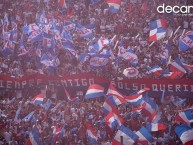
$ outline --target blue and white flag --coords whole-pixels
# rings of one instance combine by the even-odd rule
[[[166,65],[168,61],[169,55],[168,57],[169,53],[170,49],[171,49],[171,45],[170,44],[166,44],[166,46],[162,48],[160,55],[161,60],[162,64]]]
[[[92,56],[90,60],[90,65],[91,67],[95,67],[98,68],[103,67],[107,65],[109,61],[109,55],[95,54],[93,55]]]
[[[193,31],[188,31],[188,32],[180,37],[179,42],[179,50],[181,51],[185,51],[189,49],[193,48]]]
[[[78,23],[76,25],[76,30],[78,34],[82,37],[87,38],[92,38],[94,36],[92,30],[85,27]]]
[[[40,134],[36,126],[34,126],[29,136],[30,142],[32,145],[42,145],[41,141],[40,140]]]
[[[22,121],[27,122],[29,122],[34,114],[35,112],[36,111],[32,111],[32,112],[27,115],[27,116],[22,119]]]
[[[40,41],[42,38],[42,32],[38,30],[39,31],[33,31],[29,36],[27,41],[31,43],[33,43],[37,41]]]

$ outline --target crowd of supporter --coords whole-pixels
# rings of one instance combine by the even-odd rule
[[[0,74],[2,74],[18,78],[27,75],[38,73],[49,75],[55,75],[62,76],[72,74],[78,74],[87,72],[110,79],[121,79],[126,78],[123,73],[124,69],[132,66],[128,61],[122,60],[118,66],[116,60],[112,58],[104,68],[90,68],[88,62],[82,63],[79,61],[81,54],[89,51],[88,42],[91,40],[80,37],[77,33],[73,33],[72,37],[77,54],[76,58],[72,57],[69,53],[57,47],[56,53],[61,63],[52,72],[44,65],[40,72],[35,57],[38,43],[29,43],[24,39],[25,46],[28,50],[27,54],[29,58],[20,55],[19,42],[22,36],[24,23],[25,19],[28,24],[37,23],[37,18],[44,9],[48,17],[57,19],[62,22],[69,21],[78,22],[83,25],[91,25],[95,27],[94,33],[95,41],[102,36],[109,39],[116,37],[112,44],[113,48],[118,40],[118,45],[113,49],[113,53],[116,58],[121,44],[126,48],[131,48],[138,57],[138,62],[135,67],[140,73],[134,78],[156,78],[152,74],[148,73],[147,68],[148,66],[152,67],[157,64],[164,69],[169,69],[169,65],[164,65],[161,61],[160,54],[165,44],[169,42],[172,46],[169,54],[171,61],[177,57],[193,66],[193,50],[179,51],[178,44],[178,40],[185,28],[185,32],[193,30],[193,16],[187,16],[168,14],[158,14],[156,7],[164,3],[171,5],[182,5],[186,2],[183,0],[174,1],[162,0],[147,0],[147,11],[141,10],[144,0],[122,0],[119,12],[114,14],[108,11],[108,5],[104,0],[100,0],[98,3],[94,4],[89,0],[66,0],[67,6],[67,10],[62,10],[59,8],[58,1],[48,0],[0,0],[0,20],[1,18],[0,29],[1,33],[0,38],[0,49],[4,48],[3,33],[4,13],[8,14],[9,21],[13,18],[16,20],[18,33],[18,40],[14,43],[14,47],[11,54],[5,57],[0,50]],[[105,145],[111,145],[116,131],[112,131],[106,124],[104,120],[105,116],[101,110],[104,102],[104,98],[90,100],[88,101],[81,98],[80,102],[68,102],[56,95],[53,89],[48,87],[43,104],[49,100],[53,101],[50,107],[47,111],[40,105],[36,106],[31,103],[31,99],[41,90],[36,88],[23,90],[22,95],[27,97],[17,96],[16,91],[6,91],[7,94],[1,93],[2,98],[0,102],[0,144],[19,145],[27,144],[30,132],[35,124],[40,132],[40,140],[43,145],[53,144],[53,130],[55,125],[64,126],[64,131],[61,136],[57,138],[56,144],[67,145],[91,145],[86,134],[85,124],[89,122],[97,133],[98,140],[98,144]],[[174,132],[174,128],[179,124],[174,118],[180,109],[190,107],[193,103],[188,97],[181,107],[177,106],[171,101],[163,104],[158,97],[153,99],[159,107],[160,113],[162,111],[161,120],[165,125],[167,129],[163,131],[152,132],[153,138],[152,144],[157,145],[180,145],[181,141]],[[145,118],[140,115],[132,116],[131,111],[134,106],[130,104],[123,104],[117,107],[124,121],[124,125],[134,131],[138,131],[141,127],[146,126],[147,122]],[[149,46],[149,28],[151,21],[155,20],[163,17],[167,22],[167,34],[165,38],[156,42],[151,46]],[[31,112],[35,110],[35,113],[30,121],[14,120],[19,104],[21,105],[20,118],[23,118]],[[59,103],[62,103],[60,109],[52,113],[51,109]],[[189,72],[182,77],[185,78],[193,78],[193,73]],[[171,32],[175,32],[180,25],[181,27],[175,35],[171,36]],[[171,125],[171,133],[167,130]],[[8,30],[11,30],[12,27],[10,23]],[[49,91],[51,95],[47,95]],[[15,101],[11,101],[14,97]]]
[[[19,32],[18,41],[14,43],[13,53],[5,57],[1,53],[1,74],[6,74],[11,76],[18,77],[35,73],[39,73],[38,66],[35,60],[34,55],[36,54],[37,42],[31,44],[24,40],[25,46],[28,52],[27,54],[30,60],[25,58],[27,56],[20,55],[19,42],[22,32],[22,28],[26,17],[27,24],[37,23],[37,18],[44,8],[47,16],[59,19],[63,22],[68,21],[78,22],[83,25],[90,25],[95,26],[94,35],[96,40],[102,36],[109,39],[116,35],[115,40],[119,41],[118,45],[113,51],[116,58],[121,42],[125,49],[126,48],[131,48],[138,57],[138,62],[135,68],[138,69],[139,73],[135,78],[150,78],[155,77],[147,72],[147,66],[153,67],[154,65],[158,65],[164,69],[169,68],[169,65],[162,64],[160,57],[161,50],[168,41],[172,46],[169,55],[173,61],[177,57],[191,65],[193,64],[192,57],[192,49],[185,51],[179,51],[178,46],[178,39],[184,29],[187,31],[193,30],[193,20],[191,16],[183,16],[168,14],[158,14],[156,7],[160,4],[164,3],[172,5],[178,4],[179,5],[183,5],[184,1],[147,1],[147,10],[144,12],[141,8],[144,1],[136,0],[130,2],[126,0],[122,1],[119,13],[112,14],[108,9],[108,5],[105,1],[101,1],[96,4],[92,4],[90,0],[74,1],[67,1],[67,5],[68,9],[65,11],[60,11],[57,2],[47,0],[45,1],[22,1],[18,0],[13,2],[6,0],[1,1],[1,12],[0,16],[2,23],[0,24],[0,28],[2,31],[4,14],[7,13],[9,21],[12,18],[16,20],[17,26]],[[55,74],[61,76],[68,74],[78,74],[82,72],[88,72],[109,78],[125,78],[122,71],[126,68],[131,67],[131,64],[127,61],[123,60],[117,65],[116,59],[111,59],[105,68],[102,69],[98,68],[92,69],[89,67],[89,63],[81,63],[79,58],[82,53],[88,52],[89,47],[88,45],[89,39],[85,39],[81,37],[75,32],[72,36],[76,51],[77,51],[77,58],[72,58],[68,52],[64,51],[57,47],[56,52],[60,61],[60,65],[51,72],[45,67],[42,68],[41,73],[48,74]],[[149,39],[149,26],[152,21],[163,17],[167,22],[167,36],[160,41],[158,41],[151,46],[149,46],[148,37]],[[178,33],[169,39],[171,32],[176,30],[180,26]],[[192,74],[191,72],[183,76],[186,78],[192,78]],[[1,34],[1,48],[4,48],[3,37]],[[11,28],[11,24],[9,24],[9,31]],[[114,46],[116,41],[111,44]]]

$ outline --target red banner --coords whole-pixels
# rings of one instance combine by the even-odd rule
[[[37,74],[28,76],[25,76],[21,78],[13,78],[8,76],[2,75],[0,75],[0,89],[22,89],[30,87],[36,85],[34,86],[46,85],[63,86],[76,91],[83,91],[83,93],[85,93],[90,84],[95,84],[93,83],[99,84],[103,86],[107,89],[110,82],[118,89],[125,94],[132,93],[141,89],[145,87],[149,87],[150,88],[152,93],[161,95],[160,94],[164,89],[166,93],[169,93],[177,95],[181,95],[189,97],[193,95],[193,80],[187,79],[172,80],[162,79],[127,79],[119,81],[112,81],[101,77],[97,77],[87,73],[85,74],[71,75],[62,77],[54,76],[49,76]]]

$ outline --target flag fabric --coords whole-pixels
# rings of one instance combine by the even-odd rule
[[[65,93],[68,100],[68,101],[73,102],[78,101],[80,99],[77,97],[71,98],[71,97],[67,90],[64,88]]]
[[[161,53],[160,51],[160,56],[162,64],[166,65],[168,61],[169,56],[169,52],[171,48],[171,45],[170,44],[166,44],[166,46],[162,48]]]
[[[146,127],[149,131],[153,132],[163,130],[167,129],[166,128],[166,126],[162,123],[149,123],[149,125],[148,123]]]
[[[180,125],[175,128],[175,132],[180,139],[184,145],[192,145],[193,143],[193,134],[192,136],[193,132],[193,128],[192,128],[189,126],[185,124],[181,124],[183,125]]]
[[[150,28],[149,41],[156,41],[161,39],[165,37],[166,33],[166,29],[165,31],[166,27],[166,21],[163,19],[159,19],[155,21],[154,21],[150,24]]]
[[[78,34],[82,37],[87,38],[92,38],[93,36],[92,30],[85,27],[78,23],[76,25],[76,30]]]
[[[53,139],[52,137],[54,144],[55,144],[57,140],[59,135],[62,133],[63,129],[63,127],[59,124],[58,124],[54,126],[53,131]]]
[[[107,91],[107,94],[108,96],[112,96],[116,104],[119,105],[125,103],[126,101],[123,94],[122,94],[110,83],[109,87]]]
[[[97,139],[98,140],[97,134],[94,130],[90,124],[86,124],[86,131],[89,142],[93,144],[97,144],[98,143]]]
[[[111,97],[107,97],[105,100],[105,101],[102,108],[103,113],[106,115],[114,110],[117,110],[116,106],[117,108],[117,106],[113,98]]]
[[[137,143],[140,143],[144,145],[149,145],[153,139],[152,135],[150,133],[146,128],[142,127],[139,131],[136,132],[136,134],[139,138],[138,137]]]
[[[39,29],[38,31],[33,31],[29,36],[27,41],[31,43],[33,43],[37,41],[40,41],[42,38],[42,33]]]
[[[108,126],[113,130],[114,130],[117,124],[116,120],[115,119],[114,114],[115,113],[111,112],[105,117],[105,121]]]
[[[67,5],[66,0],[58,0],[58,3],[61,8],[67,8]]]
[[[184,62],[182,62],[183,65],[185,69],[189,71],[189,72],[193,72],[193,65],[190,65]]]
[[[24,26],[22,30],[23,30],[24,34],[30,34],[30,33],[35,31],[39,31],[39,27],[34,23],[30,24],[28,26]]]
[[[95,43],[90,51],[90,53],[97,53],[101,51],[102,51],[103,48],[109,46],[110,42],[110,40],[106,38],[102,37],[100,37],[96,43]]]
[[[29,136],[29,140],[31,144],[32,145],[42,145],[41,141],[40,140],[40,134],[36,126],[34,126]]]
[[[147,67],[147,70],[155,76],[159,77],[160,76],[162,75],[163,69],[157,65],[156,64],[153,68],[149,67]]]
[[[185,51],[189,49],[193,48],[193,31],[188,31],[188,32],[181,36],[179,40],[179,50],[181,51]]]
[[[141,94],[135,94],[137,95],[129,96],[125,96],[125,100],[129,103],[133,104],[134,105],[140,105],[141,104],[143,95]]]
[[[45,95],[41,93],[37,95],[33,98],[32,98],[31,102],[33,103],[31,104],[38,105],[42,104],[43,100],[45,97]]]
[[[115,13],[117,13],[119,11],[121,3],[121,0],[107,0],[107,5],[108,3],[110,12]]]
[[[90,59],[90,65],[91,69],[94,68],[103,68],[107,65],[109,61],[109,57],[111,57],[109,55],[97,54],[93,54]]]
[[[139,137],[132,131],[128,128],[127,128],[123,125],[119,127],[119,129],[116,134],[112,142],[112,145],[120,145],[121,141],[120,137],[123,136],[123,145],[125,145],[134,144]]]
[[[104,95],[104,87],[101,86],[97,84],[91,84],[88,89],[85,95],[85,98],[88,99],[100,97]]]
[[[141,94],[145,92],[150,90],[150,88],[144,88],[140,90],[137,92],[137,94]]]
[[[179,72],[172,72],[168,70],[165,70],[162,75],[166,78],[169,79],[174,79],[179,78],[183,75]]]
[[[123,58],[125,60],[129,62],[131,62],[129,63],[133,66],[136,66],[138,62],[138,57],[131,48],[126,49],[126,50],[122,47],[119,48],[118,56]]]
[[[52,101],[48,99],[47,102],[42,105],[42,107],[46,110],[48,110],[50,107],[52,103]]]
[[[76,24],[70,21],[65,21],[64,25],[64,29],[69,32],[73,32],[75,29],[76,28]]]
[[[51,112],[56,112],[57,109],[58,111],[59,106],[60,108],[61,102],[60,102],[58,103],[57,103],[55,107],[51,109]]]
[[[36,111],[32,111],[32,112],[27,115],[27,116],[22,119],[22,121],[27,122],[29,122],[33,116],[35,112]]]
[[[182,74],[180,75],[182,75],[186,74],[186,70],[185,70],[183,65],[179,58],[176,58],[174,62],[170,63],[170,70],[173,72],[178,72]]]
[[[193,118],[192,111],[182,111],[184,112],[180,112],[175,116],[175,120],[184,124],[191,124],[189,123],[193,122]]]

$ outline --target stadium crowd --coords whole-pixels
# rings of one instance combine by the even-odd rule
[[[121,60],[118,65],[117,58],[119,50],[123,45],[126,48],[131,48],[138,57],[138,62],[135,67],[140,73],[134,78],[158,78],[148,72],[147,67],[157,65],[165,69],[169,69],[170,65],[161,63],[160,55],[167,42],[171,44],[171,48],[168,55],[172,61],[177,57],[193,66],[193,50],[179,51],[178,45],[178,41],[184,29],[187,31],[193,30],[193,17],[168,14],[158,14],[156,7],[164,3],[171,5],[184,5],[184,0],[169,1],[167,0],[146,0],[146,9],[143,5],[145,1],[141,0],[122,0],[119,13],[111,13],[108,9],[108,5],[104,0],[100,0],[96,4],[91,2],[91,0],[66,0],[67,6],[66,10],[59,8],[58,1],[46,0],[1,0],[0,5],[0,20],[1,18],[0,30],[4,29],[4,14],[8,14],[8,20],[15,19],[16,21],[18,33],[17,39],[13,44],[12,52],[7,56],[1,50],[0,65],[0,74],[11,76],[16,78],[37,73],[62,76],[69,74],[78,74],[86,72],[111,79],[123,79],[127,77],[123,75],[124,68],[133,67],[127,60]],[[112,131],[105,122],[105,116],[101,110],[104,102],[104,98],[87,100],[81,98],[80,102],[70,102],[59,98],[54,89],[49,86],[46,91],[39,88],[32,88],[22,91],[19,96],[14,89],[13,91],[8,90],[1,93],[0,122],[0,144],[19,145],[29,145],[29,134],[35,124],[40,134],[40,142],[44,145],[54,144],[67,145],[93,145],[88,140],[85,124],[90,123],[97,134],[98,140],[98,144],[105,145],[111,145],[113,138],[117,130]],[[106,66],[102,68],[91,68],[88,61],[81,63],[80,58],[82,53],[88,53],[90,48],[88,44],[91,39],[82,37],[77,33],[72,33],[74,48],[77,54],[74,58],[70,53],[60,48],[60,44],[57,42],[55,52],[60,62],[58,66],[53,68],[52,71],[45,65],[40,69],[36,61],[38,42],[30,43],[24,37],[24,43],[26,48],[26,52],[20,49],[20,41],[23,37],[23,28],[25,21],[28,24],[37,23],[37,19],[44,8],[47,17],[54,18],[60,22],[70,21],[79,23],[85,26],[95,26],[93,41],[96,43],[101,36],[105,38],[110,39],[117,35],[112,43],[112,47],[116,46],[112,52],[115,58],[110,60]],[[192,99],[187,98],[182,105],[177,105],[171,101],[163,103],[159,97],[153,98],[157,105],[161,114],[161,120],[167,128],[160,131],[152,132],[153,140],[151,144],[156,145],[180,145],[181,141],[174,131],[175,127],[180,124],[174,119],[179,110],[192,106],[193,102]],[[135,106],[130,104],[123,104],[118,106],[119,113],[124,120],[124,125],[135,132],[148,123],[147,119],[138,114],[133,116],[131,112]],[[148,41],[151,21],[161,18],[164,18],[167,23],[166,37],[150,46]],[[35,105],[30,101],[35,95],[41,91],[47,95],[42,104],[50,100],[52,103],[47,111],[43,105]],[[15,119],[19,106],[21,106],[19,117],[21,119],[33,111],[35,112],[30,121]],[[53,139],[53,131],[55,126],[64,128],[62,134]],[[2,50],[4,47],[3,31],[1,31],[0,45]],[[193,74],[190,70],[183,78],[193,78]],[[57,110],[51,110],[59,103],[61,103]],[[8,26],[7,31],[12,30],[11,22]],[[181,27],[177,33],[172,35],[180,25]],[[41,53],[44,53],[42,48]],[[20,96],[26,96],[25,98]]]

